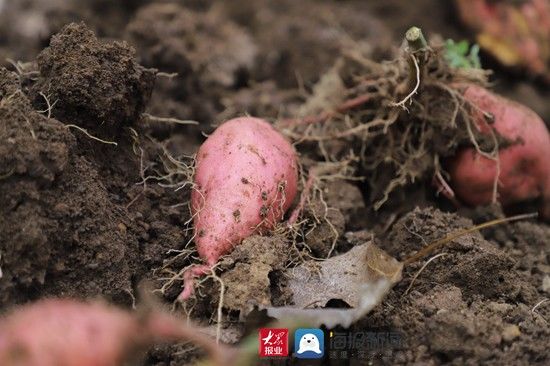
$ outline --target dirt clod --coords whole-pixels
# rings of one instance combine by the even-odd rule
[[[5,305],[21,302],[46,295],[69,295],[80,297],[94,296],[102,294],[122,302],[128,301],[126,292],[132,288],[130,263],[135,257],[136,242],[132,234],[119,231],[117,225],[131,226],[122,211],[110,202],[108,193],[99,178],[97,172],[85,158],[75,156],[75,138],[62,123],[54,119],[49,119],[34,111],[29,101],[21,90],[3,86],[0,103],[0,165],[3,169],[0,184],[0,214],[2,218],[0,234],[0,247],[3,277],[0,283],[0,304]]]
[[[278,275],[289,259],[290,250],[284,236],[275,236],[269,237],[253,236],[240,243],[229,257],[231,263],[235,263],[234,267],[223,273],[221,277],[226,287],[226,292],[224,300],[224,306],[229,309],[241,311],[241,315],[245,315],[258,305],[267,306],[272,305],[273,292],[277,293],[279,298],[284,297],[279,293],[284,285],[284,278],[280,278]],[[243,282],[243,278],[248,279]]]
[[[33,90],[35,94],[34,103],[41,108],[48,108],[45,97],[51,105],[55,104],[52,109],[53,116],[63,122],[69,124],[76,124],[108,136],[119,131],[122,127],[134,124],[139,118],[151,94],[154,82],[154,70],[146,69],[135,62],[135,50],[124,42],[99,40],[92,31],[82,23],[73,23],[66,26],[50,40],[50,45],[41,52],[37,59],[40,76]]]

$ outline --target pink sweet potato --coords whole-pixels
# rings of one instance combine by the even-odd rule
[[[266,121],[248,116],[231,120],[218,127],[201,146],[197,154],[194,180],[195,186],[191,199],[194,222],[195,243],[200,256],[208,266],[196,267],[187,272],[185,289],[180,298],[185,299],[191,294],[190,278],[194,275],[202,273],[217,262],[220,256],[228,253],[245,238],[253,234],[272,229],[281,220],[294,199],[297,192],[298,179],[296,154],[290,143]]]
[[[545,0],[503,1],[480,0],[456,0],[458,13],[464,24],[477,33],[476,40],[480,47],[491,54],[504,65],[511,67],[523,67],[533,74],[542,76],[546,81],[550,81],[550,50],[548,46],[550,42],[550,2]]]
[[[168,341],[185,338],[185,330],[173,317],[160,313],[149,313],[139,318],[128,312],[100,303],[85,303],[74,300],[50,299],[21,307],[0,320],[0,366],[113,366],[122,364],[132,350],[149,346],[157,341]]]
[[[550,220],[550,135],[543,121],[535,112],[524,106],[512,101],[494,94],[484,88],[473,85],[461,85],[464,97],[480,109],[493,115],[494,119],[493,126],[500,135],[509,141],[512,145],[502,148],[499,153],[500,165],[501,170],[498,185],[498,199],[504,207],[524,201],[541,199],[540,215],[546,220]],[[492,199],[493,185],[497,172],[497,166],[495,161],[481,156],[472,148],[466,148],[459,151],[457,155],[449,162],[447,168],[451,176],[451,185],[457,197],[465,203],[473,206],[489,204]],[[482,132],[488,132],[489,125],[485,121],[481,112],[474,112],[472,117]]]

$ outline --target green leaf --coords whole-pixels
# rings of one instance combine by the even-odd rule
[[[469,57],[473,64],[475,68],[481,68],[481,62],[479,56],[479,52],[480,48],[478,44],[475,44],[471,47]]]
[[[453,39],[448,39],[445,44],[445,57],[450,66],[454,68],[481,68],[481,63],[479,57],[479,47],[476,43],[470,47],[468,40],[463,40],[457,43]]]
[[[468,52],[469,47],[469,43],[465,40],[464,40],[457,43],[456,42],[455,47],[456,53],[457,53],[463,56],[466,56]]]

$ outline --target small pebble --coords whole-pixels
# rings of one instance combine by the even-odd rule
[[[507,342],[510,342],[521,335],[521,331],[517,325],[508,325],[504,327],[502,334],[502,339]]]

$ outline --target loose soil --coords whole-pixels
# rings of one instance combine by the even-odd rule
[[[140,298],[139,285],[145,281],[164,303],[171,304],[181,290],[182,281],[173,275],[191,263],[197,263],[190,243],[188,189],[175,190],[189,178],[183,165],[217,123],[247,113],[274,121],[281,116],[293,116],[313,92],[312,87],[333,65],[342,49],[355,44],[377,61],[393,57],[408,26],[420,25],[426,33],[461,39],[471,36],[457,23],[452,8],[434,0],[369,2],[359,1],[196,1],[178,2],[162,1],[0,1],[0,117],[0,312],[39,298],[61,296],[87,299],[100,297],[130,309]],[[550,302],[532,311],[537,302],[550,297],[550,226],[531,220],[504,225],[454,240],[411,282],[426,260],[407,267],[403,279],[371,314],[354,326],[352,330],[389,329],[403,333],[403,348],[369,354],[373,364],[550,364]],[[456,209],[434,195],[425,181],[400,191],[401,197],[378,214],[371,212],[362,182],[333,180],[317,188],[322,201],[313,202],[303,215],[310,221],[294,241],[279,233],[267,238],[253,237],[220,262],[221,278],[226,285],[224,338],[233,343],[246,331],[235,323],[258,305],[285,305],[292,299],[283,276],[285,269],[300,262],[343,252],[374,237],[378,245],[400,260],[432,241],[458,229],[504,215],[498,207]],[[495,69],[496,90],[533,108],[549,122],[548,89],[501,68],[483,54],[484,64]],[[207,279],[199,286],[201,297],[192,308],[179,308],[206,326],[214,323],[219,291],[216,279]],[[186,344],[154,347],[142,365],[184,365],[197,360],[201,352]],[[178,125],[151,116],[199,121],[199,125]],[[361,364],[365,361],[345,360],[337,364]]]

